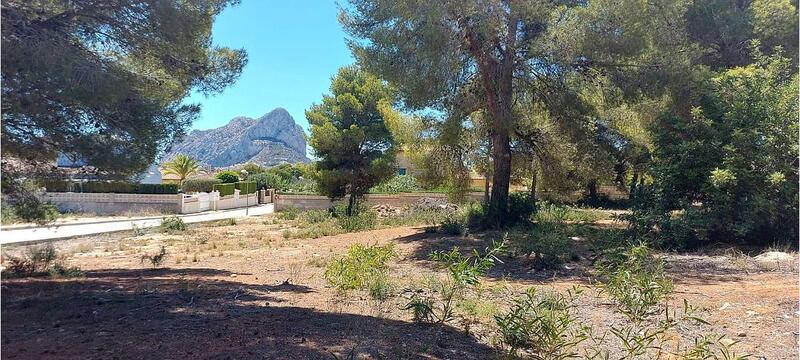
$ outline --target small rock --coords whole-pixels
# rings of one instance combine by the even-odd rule
[[[744,332],[738,332],[736,335],[739,337],[745,337],[748,335]]]
[[[721,311],[727,309],[730,305],[730,304],[726,302],[727,303],[725,303],[717,310]]]

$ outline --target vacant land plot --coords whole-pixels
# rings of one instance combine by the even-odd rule
[[[505,356],[495,319],[513,305],[513,300],[530,288],[563,293],[575,286],[585,289],[576,298],[575,314],[580,324],[591,325],[598,333],[625,322],[605,293],[598,290],[590,238],[573,238],[574,255],[561,266],[540,269],[530,257],[502,255],[500,260],[465,297],[454,304],[454,316],[443,324],[416,323],[406,304],[425,290],[427,281],[446,272],[429,259],[429,252],[457,247],[463,250],[483,249],[502,234],[480,233],[465,236],[427,233],[423,227],[406,226],[315,238],[294,238],[294,223],[271,216],[190,227],[184,231],[114,234],[55,242],[63,267],[80,267],[81,277],[50,276],[2,279],[2,346],[4,358],[140,359],[145,358],[278,358],[297,359],[368,358],[481,359]],[[693,323],[676,327],[673,341],[688,341],[710,332],[721,336],[739,352],[772,359],[797,358],[798,296],[796,257],[764,263],[733,249],[720,249],[700,254],[659,253],[676,285],[669,303],[680,309],[685,298],[709,324]],[[331,286],[325,275],[326,266],[347,252],[352,245],[391,245],[395,255],[386,263],[388,280],[377,297],[372,289],[344,291]],[[26,252],[26,247],[4,247],[4,266],[8,267],[10,257]],[[612,345],[616,340],[610,333],[605,341]]]

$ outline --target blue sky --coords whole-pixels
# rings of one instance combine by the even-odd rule
[[[353,59],[345,43],[345,35],[337,20],[338,9],[335,1],[321,0],[242,0],[239,5],[228,8],[217,17],[213,29],[213,44],[234,48],[244,48],[248,53],[249,61],[237,82],[222,93],[210,97],[194,94],[188,98],[188,102],[201,104],[202,110],[200,117],[193,125],[193,129],[207,129],[222,126],[235,116],[260,117],[278,106],[288,110],[298,124],[307,130],[308,126],[304,112],[312,103],[320,101],[323,94],[328,92],[331,77],[339,67],[353,63]]]

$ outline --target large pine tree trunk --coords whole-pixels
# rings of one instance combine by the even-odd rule
[[[493,174],[491,198],[490,199],[490,216],[498,226],[503,226],[503,220],[507,218],[508,206],[508,199],[511,168],[511,155],[509,138],[508,134],[495,134],[492,136],[493,146],[494,170]]]

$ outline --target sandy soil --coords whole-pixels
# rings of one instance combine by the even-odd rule
[[[463,238],[424,233],[421,227],[405,227],[311,239],[284,239],[281,233],[286,226],[270,216],[242,220],[236,225],[197,225],[179,234],[150,233],[138,236],[120,233],[55,242],[66,264],[82,268],[86,277],[71,279],[32,278],[2,280],[2,354],[7,359],[131,359],[154,358],[251,359],[302,359],[365,358],[480,359],[499,357],[493,315],[508,306],[510,300],[530,287],[562,291],[574,285],[588,288],[579,299],[578,318],[600,330],[622,322],[609,300],[592,288],[591,266],[587,255],[557,271],[534,269],[527,258],[504,258],[504,263],[491,271],[475,294],[474,312],[463,312],[446,326],[413,323],[409,313],[400,309],[427,277],[441,272],[426,257],[432,249],[485,247],[492,233]],[[711,332],[739,342],[735,349],[768,359],[798,358],[798,290],[796,262],[766,270],[744,255],[662,254],[677,285],[672,301],[677,307],[686,298],[711,325],[684,326],[678,330],[687,339]],[[381,244],[395,242],[399,256],[390,264],[395,296],[380,304],[358,290],[342,297],[323,279],[324,263],[354,244]],[[162,268],[153,269],[140,261],[143,254],[156,254],[163,244],[169,255]],[[19,253],[23,247],[3,247],[5,254]]]

